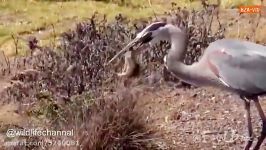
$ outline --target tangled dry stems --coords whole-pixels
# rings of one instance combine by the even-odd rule
[[[91,110],[89,122],[83,127],[87,129],[85,133],[83,128],[81,131],[81,135],[80,139],[83,148],[88,149],[127,149],[131,150],[144,149],[157,149],[161,146],[157,143],[158,139],[154,135],[154,131],[153,131],[145,126],[145,118],[141,109],[137,107],[137,99],[132,95],[131,91],[125,90],[116,95],[106,99],[101,99],[95,103]]]
[[[118,62],[107,68],[103,65],[108,61],[135,36],[137,32],[144,28],[152,20],[141,23],[129,25],[129,20],[121,15],[117,16],[115,22],[108,24],[106,18],[95,14],[90,20],[77,24],[76,29],[62,35],[60,46],[56,49],[52,49],[48,47],[39,47],[36,40],[29,42],[30,50],[39,49],[38,54],[23,58],[17,58],[15,63],[12,66],[11,72],[23,68],[29,69],[13,76],[14,84],[9,87],[1,93],[2,101],[7,103],[14,101],[28,106],[23,105],[23,110],[37,118],[44,116],[49,120],[48,125],[51,128],[67,129],[74,127],[76,136],[73,138],[80,141],[82,147],[86,149],[162,149],[161,144],[156,144],[159,140],[153,136],[155,131],[146,127],[145,119],[141,112],[141,108],[136,108],[137,98],[129,91],[123,91],[118,94],[112,94],[118,89],[117,84],[121,80],[113,73],[121,69],[122,65]],[[200,55],[210,42],[224,37],[224,29],[214,32],[210,32],[208,18],[211,17],[206,11],[198,12],[194,11],[190,12],[184,9],[174,8],[160,20],[179,25],[183,22],[183,27],[187,29],[189,40],[188,50],[184,62],[190,64],[198,60]],[[140,64],[141,71],[140,78],[150,75],[153,72],[160,72],[165,80],[177,81],[163,66],[163,58],[167,52],[165,49],[169,48],[169,43],[163,43],[163,42],[150,49],[147,45],[140,48],[137,60]],[[3,65],[2,70],[6,72],[8,65]]]

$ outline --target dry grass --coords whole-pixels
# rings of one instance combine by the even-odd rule
[[[91,108],[90,112],[89,119],[80,126],[78,127],[79,131],[79,139],[81,142],[82,148],[87,149],[124,149],[131,150],[152,149],[156,149],[167,148],[165,147],[161,147],[160,142],[164,142],[159,138],[155,137],[153,129],[149,129],[146,125],[145,116],[142,116],[143,112],[142,108],[137,106],[138,97],[128,89],[127,90],[121,91],[116,95],[114,95],[110,98],[102,99],[96,102]]]
[[[112,70],[118,69],[114,66],[106,68],[102,64],[114,55],[116,51],[128,42],[128,35],[134,36],[141,27],[131,30],[133,27],[127,24],[127,21],[123,22],[123,18],[116,17],[118,23],[107,24],[103,18],[90,19],[89,22],[83,22],[77,25],[74,31],[63,34],[63,39],[66,44],[61,44],[62,51],[54,51],[49,48],[41,47],[41,52],[37,55],[25,59],[28,66],[32,67],[41,73],[35,78],[31,78],[29,74],[16,79],[23,83],[17,87],[10,88],[1,99],[7,98],[6,103],[15,102],[19,104],[27,104],[22,106],[20,110],[16,110],[17,106],[3,109],[2,121],[8,120],[6,116],[11,114],[15,111],[19,114],[28,115],[30,127],[35,126],[40,126],[44,128],[66,130],[75,129],[75,136],[70,138],[74,140],[78,140],[81,145],[77,148],[91,149],[171,149],[172,143],[188,146],[194,140],[182,141],[191,138],[186,138],[187,134],[183,129],[182,122],[177,120],[187,117],[183,111],[187,111],[196,112],[200,105],[196,106],[194,98],[207,100],[205,95],[199,96],[193,93],[189,94],[184,97],[185,93],[170,92],[167,87],[164,90],[164,94],[161,98],[157,91],[150,91],[151,97],[142,97],[135,89],[115,85],[121,81],[113,76]],[[204,33],[208,22],[199,23],[191,32],[190,38],[194,39],[189,45],[190,50],[188,59],[191,64],[200,54],[194,51],[195,46],[199,45],[202,50],[212,41],[223,37],[223,29],[218,36],[215,32],[208,34]],[[161,71],[162,65],[159,65],[165,52],[160,51],[166,45],[160,44],[152,50],[156,53],[152,57],[147,51],[148,47],[142,49],[144,62],[143,63],[146,72],[141,75],[141,79],[150,74],[151,70]],[[174,138],[168,138],[166,133],[164,138],[160,136],[166,132],[159,129],[166,128],[168,134],[178,136]],[[8,122],[11,124],[19,124],[19,128],[30,128],[26,125],[22,125],[17,122]],[[186,121],[188,126],[194,126],[193,117],[190,121]],[[219,101],[220,105],[214,105],[219,109],[223,108],[223,101]],[[67,71],[70,66],[74,66],[73,71]],[[139,87],[138,91],[145,93],[144,89]],[[11,119],[17,119],[19,115],[15,114]],[[21,63],[20,67],[14,66],[13,71],[23,66]],[[169,127],[169,123],[173,123],[177,119],[176,123]],[[56,149],[64,149],[61,147],[49,147]],[[205,106],[202,106],[202,112],[206,111]],[[175,106],[177,100],[181,100],[179,104]],[[147,106],[140,105],[145,102]],[[182,126],[176,130],[177,125]],[[181,130],[175,134],[170,133]],[[204,115],[207,120],[209,115]],[[186,99],[192,100],[188,103]],[[199,127],[204,128],[204,124]],[[130,82],[133,80],[125,80]],[[202,117],[201,113],[198,117]],[[214,97],[210,95],[207,97]]]
[[[53,44],[54,40],[54,36],[58,37],[63,32],[73,27],[75,23],[87,19],[96,11],[102,14],[107,14],[108,20],[112,20],[116,14],[120,13],[134,20],[134,19],[147,18],[154,15],[154,10],[157,15],[169,10],[173,1],[179,5],[177,6],[197,9],[201,8],[200,1],[198,0],[193,1],[185,0],[180,1],[174,0],[169,1],[157,0],[152,1],[152,9],[146,0],[127,1],[123,4],[119,1],[114,1],[107,3],[99,1],[85,1],[81,0],[75,1],[49,1],[43,0],[37,1],[19,0],[21,1],[9,0],[0,3],[0,22],[0,48],[5,51],[9,55],[14,55],[14,45],[11,36],[11,34],[26,36],[29,35],[36,35],[40,40],[42,45]],[[234,6],[244,5],[258,4],[260,0],[240,0],[236,1],[226,0],[222,0],[221,7],[226,8]],[[20,54],[25,54],[26,45],[22,42],[20,40],[18,46]],[[217,0],[210,0],[210,3],[217,3]]]
[[[126,1],[124,5],[113,2],[107,3],[99,1],[95,1],[91,0],[87,1],[82,0],[72,1],[49,1],[43,0],[37,1],[19,0],[21,1],[11,0],[0,2],[0,48],[5,51],[9,55],[14,55],[14,45],[10,34],[25,36],[30,35],[34,35],[38,37],[43,45],[52,44],[54,36],[58,37],[63,32],[74,27],[75,23],[90,18],[92,14],[96,11],[102,14],[106,14],[109,21],[112,21],[115,16],[120,13],[132,19],[132,20],[154,16],[154,10],[158,15],[168,10],[173,2],[177,3],[179,7],[196,8],[201,8],[199,1],[191,2],[187,0],[170,0],[172,1],[156,0],[152,1],[152,8],[146,0]],[[25,54],[26,45],[23,42],[19,41],[20,54]]]
[[[260,5],[261,3],[261,1],[259,0],[221,0],[221,7],[224,8],[237,8],[238,6],[245,5]]]
[[[18,110],[18,105],[14,103],[9,103],[11,104],[2,105],[0,108],[1,112],[0,110],[0,121],[1,125],[7,125],[11,124],[16,125],[20,125],[24,123],[22,122],[26,122],[25,118],[16,113],[17,108]]]
[[[9,0],[0,3],[0,48],[4,50],[8,55],[14,55],[14,45],[11,36],[11,34],[19,35],[24,36],[32,34],[37,36],[41,40],[41,44],[50,44],[51,40],[54,35],[57,36],[63,32],[74,27],[75,23],[90,18],[93,13],[97,11],[102,14],[106,14],[109,21],[113,19],[118,13],[122,13],[123,15],[127,16],[132,19],[146,18],[153,15],[153,9],[160,13],[167,10],[171,4],[166,2],[163,8],[160,4],[161,2],[157,1],[153,4],[153,8],[154,9],[150,8],[147,2],[143,0],[133,1],[126,5],[119,5],[115,3],[106,3],[98,1],[85,1],[81,0],[75,1],[55,2],[49,1],[37,1],[19,0],[21,1],[13,0]],[[20,51],[27,48],[24,43],[20,41],[19,46]],[[52,24],[54,26],[54,32]]]

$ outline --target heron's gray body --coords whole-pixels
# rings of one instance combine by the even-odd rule
[[[253,139],[253,134],[250,113],[250,101],[253,100],[261,118],[262,122],[262,132],[253,150],[258,150],[266,137],[266,117],[258,100],[258,96],[266,93],[266,47],[252,42],[233,39],[223,39],[212,42],[204,52],[204,53],[199,61],[191,65],[187,65],[182,62],[187,46],[188,41],[186,33],[182,29],[170,24],[160,22],[156,22],[148,26],[141,32],[137,36],[127,47],[131,46],[137,43],[145,43],[150,42],[151,45],[164,40],[171,42],[171,48],[166,56],[164,57],[165,65],[170,72],[182,81],[198,86],[210,86],[219,87],[238,94],[243,101],[244,101],[246,113],[246,119],[248,130],[248,135],[249,139],[245,147],[245,150],[249,150],[252,145]],[[118,53],[119,54],[126,50],[124,49]],[[111,61],[118,56],[116,55]]]
[[[246,41],[237,40],[233,39],[221,39],[223,40],[218,40],[214,42],[209,45],[200,61],[207,62],[209,71],[211,71],[216,78],[221,81],[225,88],[242,95],[252,96],[253,95],[258,95],[266,93],[266,47],[261,45]]]

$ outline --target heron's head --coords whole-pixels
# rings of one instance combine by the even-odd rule
[[[134,39],[125,47],[114,57],[108,62],[108,64],[118,57],[118,56],[126,51],[130,48],[136,45],[139,47],[144,44],[148,43],[152,46],[161,41],[168,41],[170,42],[171,35],[175,35],[171,33],[178,32],[182,32],[181,29],[180,29],[175,26],[171,24],[168,24],[164,22],[157,22],[153,23],[144,28],[142,31],[138,33],[135,39]]]
[[[169,36],[169,32],[168,27],[169,29],[169,24],[168,24],[164,22],[156,22],[149,25],[140,32],[137,35],[135,39],[136,40],[138,44],[142,45],[143,44],[149,43],[152,46],[161,41],[168,41],[170,40]]]
[[[183,37],[184,37],[184,33],[186,33],[184,22],[181,21],[179,25],[177,26],[174,25],[169,23],[161,22],[156,22],[149,25],[145,28],[139,33],[138,33],[136,37],[133,41],[135,40],[137,45],[138,44],[140,43],[140,45],[147,43],[148,43],[152,46],[162,41],[166,41],[170,42],[171,36],[176,36],[176,38]],[[179,36],[180,35],[182,36]]]

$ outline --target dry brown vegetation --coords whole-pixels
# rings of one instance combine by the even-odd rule
[[[129,26],[129,20],[118,14],[114,22],[108,24],[105,17],[96,13],[92,18],[84,22],[79,23],[74,30],[64,33],[61,38],[61,44],[55,48],[45,47],[39,47],[37,39],[32,38],[28,40],[30,56],[16,58],[4,61],[1,68],[1,77],[5,79],[6,88],[1,89],[1,101],[3,105],[14,103],[19,106],[14,112],[24,118],[24,122],[15,123],[16,128],[28,128],[39,127],[59,130],[74,129],[75,137],[59,137],[63,139],[71,139],[79,142],[79,146],[67,147],[71,149],[124,149],[128,150],[143,149],[196,149],[222,148],[239,147],[242,141],[238,140],[229,144],[224,141],[207,141],[206,146],[200,141],[196,142],[188,134],[202,135],[199,130],[213,129],[212,123],[219,124],[223,127],[227,124],[236,124],[239,114],[232,116],[233,120],[221,122],[218,119],[225,118],[225,114],[222,106],[226,106],[227,111],[234,112],[231,108],[239,109],[231,103],[225,103],[223,99],[230,96],[219,92],[217,100],[213,95],[199,89],[181,84],[178,91],[172,88],[178,86],[173,82],[179,82],[162,66],[163,58],[167,51],[161,50],[169,48],[169,43],[162,43],[152,48],[144,45],[139,51],[137,59],[140,65],[140,72],[139,76],[126,79],[120,79],[113,73],[121,70],[123,64],[118,61],[109,67],[103,65],[109,60],[141,30],[152,20],[138,21]],[[215,30],[210,28],[212,14],[204,10],[190,12],[173,6],[172,10],[159,19],[165,20],[179,26],[183,21],[183,27],[187,29],[189,39],[188,52],[184,61],[188,64],[195,62],[210,42],[224,37],[227,25],[223,23],[221,27]],[[51,137],[33,137],[26,140],[56,140]],[[7,123],[2,125],[2,133],[5,134],[6,130],[15,124]],[[220,111],[216,119],[212,119],[210,112],[215,113],[215,109]],[[41,147],[24,147],[18,146],[17,148],[32,149]],[[3,137],[2,142],[16,140]],[[66,149],[63,147],[52,147],[48,148],[61,149]],[[218,134],[225,131],[217,131]],[[210,109],[207,113],[206,107]],[[197,103],[195,99],[200,99]]]

